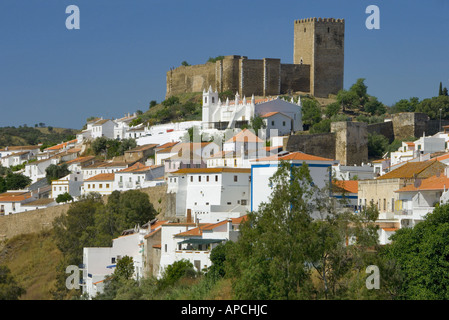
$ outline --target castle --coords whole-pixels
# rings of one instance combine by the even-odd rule
[[[343,89],[344,63],[344,39],[345,23],[344,19],[322,18],[309,18],[294,21],[294,41],[293,64],[281,63],[280,59],[269,58],[257,59],[249,59],[245,56],[234,55],[226,56],[214,63],[210,62],[201,65],[181,66],[167,72],[166,91],[166,97],[183,93],[194,92],[200,92],[211,86],[219,92],[229,91],[236,92],[241,96],[266,96],[284,94],[296,92],[308,93],[316,97],[327,97],[331,94],[337,94],[339,90]]]

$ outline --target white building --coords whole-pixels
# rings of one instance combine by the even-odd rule
[[[60,195],[66,193],[70,194],[74,199],[78,198],[81,194],[82,187],[84,182],[82,173],[79,171],[73,171],[73,172],[57,180],[53,180],[51,184],[51,198],[56,199]]]
[[[257,211],[261,203],[269,201],[272,191],[269,180],[276,172],[278,170],[281,160],[289,162],[293,166],[302,166],[304,162],[307,164],[314,183],[320,189],[328,187],[331,181],[332,165],[338,164],[338,161],[321,157],[310,155],[300,152],[283,152],[278,155],[271,156],[266,158],[257,159],[252,161],[251,170],[251,211]]]
[[[104,288],[104,280],[108,278],[114,271],[118,261],[123,257],[127,256],[132,258],[134,263],[134,271],[133,278],[138,280],[144,277],[144,258],[143,245],[144,237],[148,230],[137,226],[134,230],[127,232],[123,235],[112,240],[112,247],[87,247],[83,248],[83,293],[87,294],[89,298],[95,297],[98,293],[102,293]]]
[[[87,124],[87,129],[90,130],[90,137],[91,139],[95,139],[101,137],[105,137],[109,139],[114,139],[115,137],[114,136],[115,122],[110,119],[100,119],[93,122]]]
[[[246,97],[241,98],[237,92],[233,102],[228,100],[224,103],[219,99],[217,91],[213,92],[210,86],[208,91],[204,90],[203,95],[202,123],[201,128],[208,129],[216,128],[222,130],[228,128],[235,128],[236,122],[248,122],[256,116],[263,116],[273,112],[280,112],[286,120],[282,120],[274,126],[280,132],[285,130],[287,126],[287,121],[291,121],[291,131],[303,131],[302,120],[302,108],[300,98],[297,104],[283,100],[278,98],[269,100],[256,101],[253,95],[250,101],[247,101]],[[286,126],[283,126],[283,121],[286,121]]]
[[[82,195],[90,193],[98,193],[101,195],[107,195],[111,194],[114,190],[114,183],[115,173],[102,173],[84,180],[84,182],[81,188],[81,193]]]
[[[128,168],[115,172],[115,176],[113,186],[113,190],[125,191],[133,189],[137,189],[150,187],[158,185],[164,183],[164,181],[159,179],[164,176],[164,166],[160,165],[147,166],[139,162],[138,162]]]
[[[162,277],[167,266],[172,264],[177,261],[184,259],[189,260],[197,271],[202,271],[211,266],[210,255],[211,250],[220,244],[230,240],[235,242],[238,238],[240,225],[245,218],[244,216],[232,219],[226,219],[216,223],[197,224],[191,223],[167,223],[162,225],[161,233],[160,262],[158,278]]]
[[[39,153],[40,149],[40,145],[32,145],[30,146],[11,146],[0,149],[0,158],[11,155],[11,154],[23,152],[27,151],[31,153],[31,157],[29,158],[34,158]]]
[[[251,169],[243,168],[187,168],[166,174],[167,187],[167,193],[176,193],[176,216],[185,217],[190,215],[196,222],[198,218],[201,222],[208,221],[216,221],[217,217],[223,217],[223,213],[227,213],[236,217],[240,216],[249,209]]]
[[[183,168],[204,168],[207,166],[206,161],[211,155],[216,153],[220,150],[220,146],[213,142],[196,142],[194,143],[180,143],[166,150],[158,153],[157,159],[165,165],[165,172],[173,172]],[[165,154],[170,154],[169,158],[164,156],[165,151],[168,151]]]
[[[127,131],[129,130],[131,121],[132,121],[137,118],[137,114],[136,113],[132,114],[127,113],[124,117],[117,119],[114,120],[115,124],[114,131],[114,138],[120,140],[127,138]]]
[[[342,166],[341,164],[333,165],[332,170],[333,177],[338,180],[351,180],[355,179],[357,180],[374,179],[375,174],[374,171],[374,167],[371,165],[362,163],[362,166]]]
[[[46,177],[46,168],[50,166],[52,164],[57,165],[59,162],[59,158],[54,157],[56,158],[51,158],[47,159],[39,160],[32,162],[26,163],[25,166],[24,172],[23,174],[31,179],[33,183],[41,179]]]
[[[13,214],[21,212],[26,211],[22,206],[28,203],[37,199],[35,195],[30,192],[26,190],[15,190],[13,191],[8,191],[4,193],[0,194],[0,216]]]
[[[93,163],[86,165],[82,166],[83,179],[86,180],[99,174],[114,173],[127,168],[129,167],[129,163],[118,161],[98,161]]]
[[[413,184],[408,185],[396,191],[400,199],[396,201],[395,212],[395,218],[399,220],[401,227],[412,227],[423,220],[427,214],[432,212],[437,204],[444,204],[448,202],[449,198],[449,179],[447,175],[448,171],[446,168],[445,174],[439,174],[422,180],[418,180]]]

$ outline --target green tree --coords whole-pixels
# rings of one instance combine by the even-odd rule
[[[441,81],[439,85],[439,89],[438,96],[444,95],[443,94],[443,92],[442,83]]]
[[[68,169],[68,165],[65,163],[63,163],[59,165],[52,164],[50,165],[45,169],[46,173],[46,178],[48,183],[51,184],[51,181],[59,179],[69,174],[70,174],[70,170]]]
[[[8,190],[18,190],[23,189],[29,185],[32,181],[30,178],[20,173],[18,173],[8,172],[4,180],[4,185],[5,191]]]
[[[336,99],[341,108],[344,113],[347,109],[354,109],[357,105],[359,101],[359,98],[355,92],[350,90],[346,90],[343,89],[338,92]]]
[[[0,300],[19,300],[20,296],[26,293],[26,290],[20,286],[12,275],[10,269],[6,266],[0,264]]]
[[[302,116],[303,124],[308,127],[310,127],[317,123],[321,122],[321,110],[316,100],[308,99],[303,99],[302,102]]]
[[[311,222],[310,212],[313,192],[311,185],[312,180],[306,164],[300,167],[291,167],[286,163],[281,163],[280,168],[270,180],[270,184],[273,185],[273,192],[268,202],[261,205],[258,211],[248,212],[248,218],[240,227],[240,237],[236,243],[233,260],[237,264],[232,266],[235,277],[233,283],[234,293],[237,299],[295,299],[308,296],[311,285],[310,272],[306,266],[308,246],[304,245],[311,236],[309,227]]]
[[[182,61],[181,65],[184,66],[190,66],[190,64],[186,61]]]
[[[364,110],[372,115],[381,115],[385,113],[386,111],[386,107],[375,97],[370,96],[366,102],[364,108]]]
[[[368,154],[369,158],[381,158],[387,150],[389,143],[388,139],[384,136],[380,134],[372,133],[374,134],[368,134]]]
[[[57,195],[56,202],[59,203],[63,203],[71,201],[73,201],[73,197],[68,193],[66,192],[62,194]]]
[[[181,259],[166,267],[163,273],[163,276],[159,282],[161,287],[164,288],[172,286],[182,278],[185,277],[194,278],[197,274],[191,262],[185,259]]]
[[[337,101],[326,106],[326,110],[325,113],[326,117],[330,118],[333,116],[338,114],[341,108],[340,104]]]
[[[440,118],[440,108],[441,110],[441,115],[442,119],[449,119],[449,96],[441,95],[441,96],[425,99],[420,102],[415,111],[424,113],[428,115],[432,119],[436,119],[436,120]]]
[[[392,242],[385,249],[384,255],[390,262],[398,264],[403,281],[398,291],[397,299],[418,300],[445,300],[449,299],[449,236],[449,205],[445,204],[435,208],[433,212],[428,214],[423,221],[419,223],[412,228],[400,228],[391,238]]]
[[[154,107],[157,105],[157,101],[155,100],[151,100],[149,104],[149,109],[153,108]]]

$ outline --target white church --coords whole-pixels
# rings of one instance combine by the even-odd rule
[[[279,135],[287,135],[294,132],[303,130],[302,117],[302,111],[301,98],[298,99],[298,103],[294,103],[292,98],[291,102],[279,98],[255,100],[254,94],[248,102],[245,96],[242,100],[237,92],[234,101],[227,100],[223,103],[219,98],[218,92],[209,87],[209,91],[203,90],[202,125],[202,129],[216,129],[221,130],[238,128],[244,124],[248,124],[256,115],[262,117],[265,123],[267,132],[271,129],[277,129]]]

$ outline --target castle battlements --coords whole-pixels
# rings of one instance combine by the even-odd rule
[[[245,56],[235,55],[228,55],[215,62],[192,66],[183,66],[167,71],[167,86],[166,97],[189,92],[200,92],[205,88],[212,86],[219,92],[231,91],[238,92],[241,96],[254,94],[258,96],[264,96],[288,94],[296,92],[307,93],[317,97],[327,97],[331,94],[336,95],[343,87],[344,61],[344,19],[326,18],[308,18],[294,21],[294,44],[293,63],[282,63],[280,59],[273,58],[249,59]]]
[[[313,17],[315,18],[307,18],[303,19],[295,20],[295,24],[306,23],[313,22],[317,22],[334,23],[343,23],[346,21],[343,19],[328,18],[324,18],[318,17],[320,18]]]

